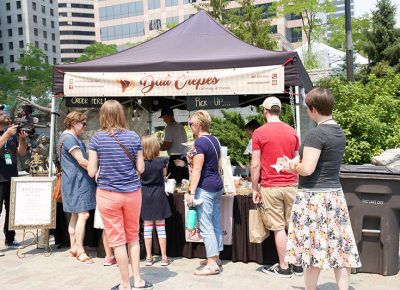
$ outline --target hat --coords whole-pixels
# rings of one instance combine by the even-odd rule
[[[161,118],[166,115],[174,115],[173,110],[170,108],[163,108],[161,111],[160,118]]]
[[[271,110],[272,106],[279,106],[277,107],[281,108],[281,101],[276,97],[269,97],[265,99],[262,105],[265,109],[270,110]]]

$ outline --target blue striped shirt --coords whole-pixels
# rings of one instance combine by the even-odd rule
[[[100,169],[99,176],[97,181],[98,185],[97,186],[102,189],[117,192],[133,192],[141,188],[141,184],[135,169],[131,161],[122,148],[113,136],[109,136],[107,132],[101,130],[92,137],[89,145],[89,149],[97,152]],[[137,152],[142,150],[140,138],[135,132],[126,130],[115,130],[115,135],[124,146],[128,149],[135,161],[136,166]]]

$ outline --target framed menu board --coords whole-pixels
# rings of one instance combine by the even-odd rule
[[[52,229],[56,227],[56,204],[52,197],[52,192],[56,181],[56,177],[35,177],[28,176],[24,177],[15,177],[11,179],[10,202],[10,208],[9,229],[27,229],[31,228]]]

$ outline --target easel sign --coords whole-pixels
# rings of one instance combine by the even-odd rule
[[[10,204],[10,210],[9,229],[54,229],[56,226],[56,204],[52,197],[52,192],[55,185],[56,177],[35,177],[28,176],[24,177],[15,177],[11,179]]]

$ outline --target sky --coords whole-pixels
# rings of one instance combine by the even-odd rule
[[[378,0],[354,0],[355,17],[361,16],[366,13],[370,13],[370,11],[375,9],[375,5],[377,1]],[[400,0],[391,0],[392,3],[398,6],[397,11],[397,17],[396,17],[398,27],[400,24]]]

